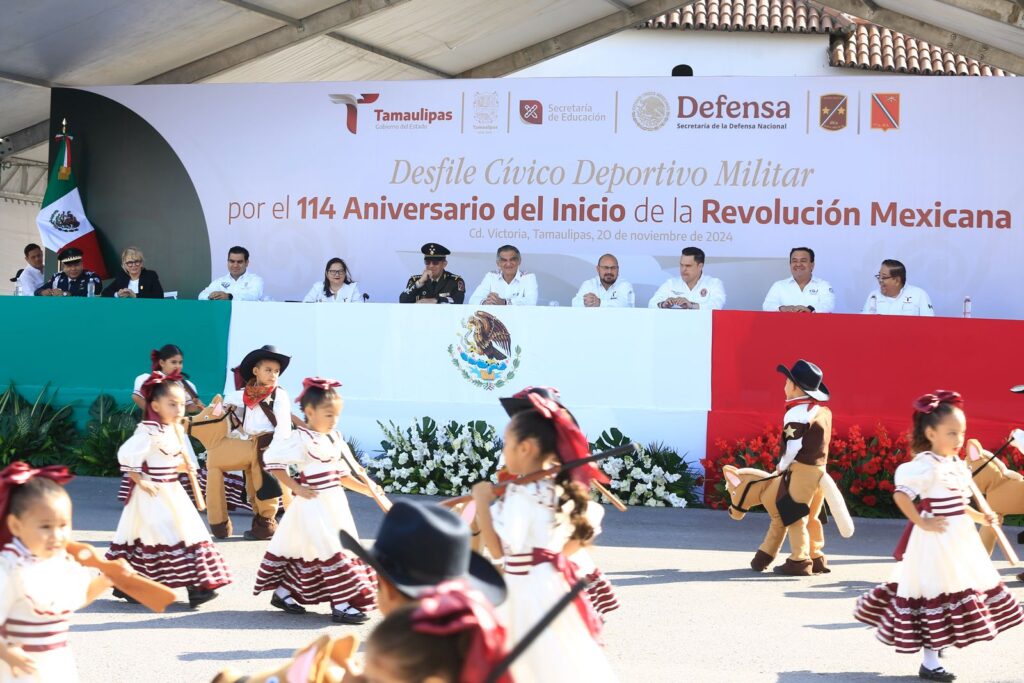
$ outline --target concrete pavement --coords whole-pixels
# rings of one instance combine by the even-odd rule
[[[754,514],[737,523],[720,511],[635,508],[620,514],[609,508],[594,559],[615,584],[622,607],[609,615],[605,633],[607,655],[624,683],[721,682],[775,683],[917,681],[918,657],[898,654],[875,640],[871,631],[851,618],[855,597],[888,577],[894,562],[890,556],[903,524],[898,520],[858,520],[854,538],[841,540],[833,528],[825,527],[832,574],[800,579],[753,573],[746,567],[767,527],[767,516]],[[269,607],[269,595],[253,596],[251,589],[265,543],[232,539],[217,543],[233,571],[235,583],[221,591],[221,597],[194,612],[179,602],[161,616],[106,596],[74,616],[71,639],[83,682],[199,683],[209,681],[219,669],[229,664],[250,672],[270,667],[322,632],[353,628],[330,625],[328,607],[318,607],[319,614],[291,616]],[[962,681],[1000,683],[1024,680],[1024,627],[1018,627],[989,642],[951,653],[943,662]],[[76,538],[101,546],[108,545],[122,509],[116,500],[116,479],[77,478],[69,487],[74,501]],[[349,499],[363,539],[373,537],[382,515],[370,499],[350,493]],[[996,563],[1017,598],[1024,599],[1024,585],[1012,580],[1016,572],[1001,561]],[[355,630],[365,638],[378,618]],[[248,518],[235,516],[236,529],[248,528]]]

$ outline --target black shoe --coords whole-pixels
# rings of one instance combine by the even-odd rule
[[[212,589],[204,589],[189,587],[187,589],[190,608],[195,608],[203,604],[212,600],[218,596],[218,593]]]
[[[289,614],[305,614],[307,610],[302,606],[294,601],[290,603],[286,602],[286,600],[280,597],[276,593],[272,595],[271,605],[276,608],[280,609]]]
[[[122,599],[131,604],[139,604],[138,601],[127,594],[116,588],[113,588],[113,595],[115,598]]]
[[[362,624],[369,620],[369,616],[362,611],[356,610],[356,613],[351,613],[346,610],[339,610],[332,607],[332,622],[341,624],[356,625]],[[347,608],[350,609],[357,609],[355,608]]]
[[[922,664],[919,669],[919,678],[927,680],[945,682],[953,682],[957,677],[952,673],[947,671],[941,666],[934,669],[928,669]]]

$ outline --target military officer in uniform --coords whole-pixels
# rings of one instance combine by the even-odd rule
[[[425,267],[423,273],[409,277],[406,288],[399,296],[400,303],[442,304],[463,304],[465,296],[465,283],[461,277],[445,270],[447,263],[447,257],[451,252],[443,246],[435,243],[427,243],[420,248],[424,256]]]
[[[66,296],[85,297],[90,295],[90,287],[92,296],[100,296],[102,282],[99,276],[92,272],[84,269],[82,251],[73,247],[69,247],[60,251],[57,256],[62,272],[54,274],[49,282],[45,282],[34,292],[38,296]]]

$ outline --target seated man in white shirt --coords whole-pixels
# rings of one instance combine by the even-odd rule
[[[935,316],[934,309],[927,293],[922,289],[906,283],[906,269],[903,263],[894,259],[882,260],[880,271],[875,277],[879,284],[879,288],[869,294],[862,312],[868,314],[916,316]]]
[[[38,244],[30,243],[24,249],[24,255],[27,266],[19,272],[15,279],[17,283],[19,296],[33,296],[36,290],[42,286],[44,281],[43,260],[43,250]]]
[[[631,284],[624,280],[619,279],[619,265],[615,256],[611,254],[604,254],[600,258],[596,268],[598,276],[584,282],[575,296],[572,300],[572,307],[634,307],[634,292]]]
[[[682,250],[680,261],[680,277],[667,280],[655,293],[648,303],[649,308],[703,309],[718,310],[723,309],[726,299],[726,294],[722,282],[716,278],[702,275],[706,254],[698,247],[687,247]]]
[[[521,261],[520,251],[513,245],[503,245],[498,249],[496,262],[498,266],[498,271],[488,272],[471,296],[468,303],[472,305],[536,305],[538,298],[538,289],[536,277],[532,274],[524,274],[519,268]]]
[[[829,313],[835,310],[835,298],[833,288],[827,281],[813,276],[815,258],[814,251],[807,247],[796,247],[790,251],[790,263],[791,277],[774,283],[770,289],[763,303],[763,311]]]
[[[263,297],[263,281],[260,276],[247,272],[249,261],[249,253],[246,248],[239,246],[234,246],[229,249],[228,256],[228,274],[215,280],[197,296],[199,300],[221,300],[260,301]]]

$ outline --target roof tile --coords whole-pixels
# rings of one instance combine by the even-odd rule
[[[830,34],[829,61],[831,66],[914,74],[1008,76],[1013,74],[905,35],[838,12],[811,0],[697,0],[681,9],[674,10],[639,25],[641,29],[709,30],[819,34]]]

